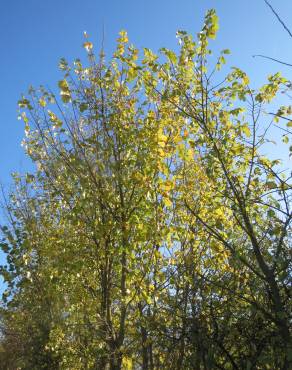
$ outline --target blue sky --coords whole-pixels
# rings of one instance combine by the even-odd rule
[[[149,47],[155,50],[163,46],[171,48],[178,44],[174,34],[178,28],[196,33],[200,29],[206,9],[215,8],[220,18],[220,29],[217,40],[213,44],[214,49],[231,48],[230,65],[236,65],[248,72],[255,87],[263,82],[266,75],[280,69],[288,78],[292,73],[292,69],[261,59],[253,59],[252,54],[265,54],[292,62],[292,40],[285,32],[262,0],[235,1],[231,0],[69,0],[52,0],[48,1],[30,0],[23,1],[15,0],[0,0],[0,69],[1,77],[0,100],[0,181],[7,187],[10,183],[10,173],[14,171],[25,171],[29,164],[24,155],[20,143],[23,133],[23,123],[17,120],[17,102],[21,93],[25,92],[30,84],[35,85],[44,84],[54,88],[60,76],[57,66],[59,58],[63,56],[69,60],[82,56],[85,52],[81,46],[83,41],[83,30],[87,31],[97,48],[101,44],[103,24],[105,29],[105,47],[109,52],[113,49],[119,30],[126,29],[133,43],[138,47]],[[292,0],[270,0],[292,29]]]
[[[148,47],[155,51],[161,47],[175,48],[177,44],[175,33],[177,29],[183,29],[195,33],[200,30],[206,10],[210,8],[216,9],[220,19],[220,30],[216,41],[212,43],[215,51],[225,48],[231,49],[230,66],[235,65],[245,70],[250,75],[253,86],[259,86],[268,74],[281,70],[287,77],[292,79],[292,69],[263,59],[253,59],[252,54],[265,54],[292,63],[292,40],[277,21],[263,0],[247,0],[243,1],[227,0],[58,0],[41,1],[36,0],[0,0],[0,77],[0,180],[7,190],[11,184],[10,173],[16,171],[23,172],[31,168],[29,162],[25,157],[20,144],[23,134],[23,123],[17,120],[17,101],[21,94],[25,92],[30,84],[36,86],[40,84],[47,85],[54,89],[60,76],[57,66],[61,56],[69,60],[85,55],[82,47],[84,29],[89,34],[97,49],[101,44],[103,24],[105,31],[105,49],[110,53],[114,46],[119,30],[126,29],[132,42],[139,48]],[[287,24],[292,30],[292,0],[270,0]]]

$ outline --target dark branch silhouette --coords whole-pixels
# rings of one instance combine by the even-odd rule
[[[260,57],[268,59],[276,62],[287,66],[291,66],[292,68],[292,64],[287,63],[271,57],[259,54],[257,55],[253,55],[253,57]]]
[[[272,6],[267,0],[264,0],[267,5],[271,10],[278,20],[283,27],[287,32],[292,39],[292,33],[288,27],[286,25],[279,15]]]
[[[264,1],[266,4],[271,10],[276,17],[277,19],[289,35],[292,39],[292,33],[288,27],[286,25],[282,19],[273,7],[269,2],[268,0],[264,0]],[[292,64],[282,61],[278,59],[263,55],[259,55],[253,55],[253,57],[259,57],[271,60],[283,65],[285,65],[291,67],[292,67]]]

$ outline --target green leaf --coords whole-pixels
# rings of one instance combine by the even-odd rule
[[[30,101],[28,99],[24,98],[18,101],[18,106],[21,108],[26,108],[31,109]]]
[[[61,58],[59,64],[59,68],[62,70],[67,70],[68,68],[68,64],[66,60],[64,59],[66,58]]]
[[[58,85],[62,92],[63,91],[67,92],[69,91],[69,87],[68,82],[64,79],[65,80],[60,80],[58,83]]]
[[[86,103],[81,103],[79,106],[80,113],[81,112],[83,112],[88,109],[88,104]]]
[[[230,54],[231,54],[230,50],[228,49],[224,49],[224,51],[223,49],[221,53],[223,54],[227,54],[225,55]]]
[[[242,126],[242,132],[248,137],[252,136],[251,135],[251,132],[248,126],[244,125],[246,126]]]
[[[176,64],[177,62],[177,58],[176,54],[172,51],[168,49],[165,48],[161,48],[160,51],[168,58],[171,63]]]

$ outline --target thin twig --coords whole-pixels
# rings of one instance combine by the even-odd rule
[[[267,5],[271,10],[274,14],[283,27],[287,32],[292,39],[292,33],[280,17],[279,15],[272,6],[267,0],[264,0]]]
[[[271,57],[263,55],[253,55],[253,57],[260,57],[271,60],[284,65],[292,67],[292,64],[287,63]]]

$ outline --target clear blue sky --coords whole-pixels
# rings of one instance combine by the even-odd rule
[[[0,180],[7,189],[11,183],[10,172],[28,170],[30,166],[19,145],[23,135],[23,124],[17,120],[17,102],[21,93],[25,92],[30,84],[35,85],[44,84],[54,88],[60,76],[57,66],[60,56],[70,60],[83,56],[83,31],[86,30],[97,48],[101,44],[103,24],[105,29],[105,49],[110,52],[114,46],[119,30],[126,29],[132,42],[138,47],[148,47],[155,50],[161,47],[175,48],[177,44],[175,33],[178,28],[196,33],[200,30],[206,10],[210,8],[216,9],[220,19],[220,29],[217,40],[213,44],[215,50],[231,48],[230,65],[236,65],[249,73],[254,87],[262,83],[267,74],[281,70],[287,77],[292,79],[292,69],[261,59],[253,59],[252,54],[264,54],[285,60],[292,63],[292,40],[286,33],[262,0],[126,0],[51,0],[47,1],[33,0],[0,0],[0,71],[1,77],[0,96]],[[270,0],[287,24],[292,30],[292,0]]]

